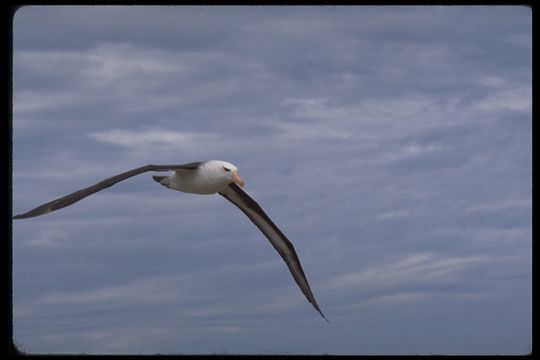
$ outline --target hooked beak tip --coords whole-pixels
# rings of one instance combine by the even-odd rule
[[[235,170],[232,174],[232,178],[233,182],[240,186],[240,187],[244,187],[244,182],[237,173]]]

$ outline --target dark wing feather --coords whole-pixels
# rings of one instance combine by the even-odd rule
[[[91,186],[77,191],[39,206],[25,213],[14,216],[13,219],[20,219],[33,217],[46,214],[70,205],[88,196],[111,186],[128,178],[150,171],[168,171],[182,169],[194,170],[200,166],[201,162],[192,163],[177,165],[148,165],[127,171],[109,178],[103,180]]]
[[[311,290],[293,245],[267,215],[254,199],[253,199],[237,185],[232,183],[220,194],[240,209],[264,234],[286,263],[294,279],[307,299],[321,315],[324,319],[328,321],[320,309]]]

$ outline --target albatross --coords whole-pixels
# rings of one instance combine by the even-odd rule
[[[328,321],[319,306],[311,290],[297,254],[291,242],[266,214],[256,201],[243,190],[244,182],[239,176],[237,167],[229,162],[217,160],[202,161],[176,165],[148,165],[136,168],[105,179],[93,185],[46,203],[24,213],[16,215],[12,219],[24,219],[44,215],[73,204],[88,196],[129,178],[147,172],[160,172],[173,171],[169,176],[160,176],[154,175],[153,179],[160,184],[172,190],[188,193],[209,195],[218,193],[237,207],[248,217],[267,238],[283,259],[303,294],[321,316]]]

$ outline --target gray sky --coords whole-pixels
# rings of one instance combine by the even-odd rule
[[[237,209],[219,196],[199,196],[170,191],[151,181],[151,174],[140,175],[50,215],[13,222],[13,264],[14,340],[21,350],[42,353],[115,353],[464,354],[522,354],[531,351],[531,190],[532,58],[531,10],[525,7],[24,7],[14,17],[13,90],[13,212],[19,213],[120,172],[149,163],[181,163],[211,159],[227,160],[237,165],[250,193],[294,244],[318,302],[332,323],[326,323],[304,298],[280,257],[253,224]]]

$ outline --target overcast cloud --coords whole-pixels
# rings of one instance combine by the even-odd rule
[[[531,213],[532,35],[531,10],[523,7],[47,7],[20,8],[14,19],[13,88],[13,212],[18,213],[122,171],[150,163],[181,163],[218,158],[236,164],[248,190],[295,245],[312,289],[330,324],[326,323],[305,300],[278,254],[242,213],[219,196],[199,196],[173,192],[155,184],[147,173],[126,181],[51,215],[13,222],[13,289],[14,341],[21,350],[36,353],[122,353],[457,354],[522,354],[531,351]]]

